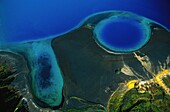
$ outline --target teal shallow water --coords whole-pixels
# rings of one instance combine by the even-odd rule
[[[31,74],[30,72],[32,79],[32,87],[35,97],[39,99],[41,101],[52,107],[59,106],[62,100],[62,95],[63,81],[62,74],[60,69],[53,51],[51,47],[51,42],[46,41],[44,42],[35,42],[31,43],[31,50],[29,50],[29,54],[28,59],[30,60],[31,68]]]
[[[37,103],[43,107],[49,106],[50,107],[55,107],[60,105],[62,101],[63,97],[62,99],[63,81],[62,73],[61,71],[57,61],[53,50],[51,46],[51,40],[43,40],[39,41],[34,41],[26,43],[22,43],[18,44],[8,45],[1,47],[1,50],[8,51],[8,50],[14,52],[20,53],[26,58],[29,70],[30,71],[27,77],[29,77],[30,80],[28,82],[30,86],[31,93],[36,102]]]

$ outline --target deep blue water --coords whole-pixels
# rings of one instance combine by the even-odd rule
[[[101,36],[103,41],[106,43],[108,44],[106,45],[112,46],[114,47],[123,49],[124,48],[132,48],[136,46],[136,44],[140,43],[140,42],[142,39],[144,35],[143,36],[143,32],[142,29],[138,28],[140,26],[135,26],[134,23],[131,23],[127,21],[117,21],[119,22],[115,22],[111,23],[105,25],[107,26],[104,26]]]
[[[98,44],[99,45],[104,49],[109,52],[115,53],[115,52],[119,53],[128,52],[133,52],[141,48],[150,40],[151,30],[151,23],[154,22],[144,17],[140,16],[134,14],[129,12],[115,11],[115,13],[113,12],[112,16],[110,16],[107,18],[101,20],[95,25],[93,33],[94,33],[94,38]]]
[[[103,11],[112,10],[123,10],[132,12],[148,18],[153,20],[165,26],[170,29],[170,15],[169,13],[170,7],[168,0],[140,0],[142,1],[136,0],[64,0],[9,0],[0,0],[0,37],[1,41],[16,42],[39,39],[41,38],[45,38],[52,35],[57,35],[62,34],[70,30],[79,24],[83,19],[92,14]]]

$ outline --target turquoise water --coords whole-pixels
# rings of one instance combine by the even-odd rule
[[[130,52],[135,51],[141,48],[149,41],[151,34],[150,23],[151,21],[146,18],[135,15],[131,13],[125,12],[118,12],[117,14],[113,14],[113,16],[107,18],[102,20],[95,26],[94,31],[95,39],[99,44],[101,47],[111,52]]]
[[[54,107],[60,105],[61,101],[62,101],[62,97],[63,81],[62,74],[60,69],[53,51],[51,47],[51,41],[40,41],[38,42],[34,42],[29,45],[32,48],[26,52],[30,53],[29,54],[29,56],[27,56],[30,61],[31,69],[31,73],[30,73],[32,80],[32,84],[31,84],[33,91],[33,93],[37,99],[45,103],[49,106]]]
[[[60,35],[68,32],[78,26],[80,22],[90,15],[93,14],[104,11],[113,10],[123,10],[132,12],[148,18],[153,20],[169,28],[170,28],[170,24],[169,22],[170,18],[169,11],[170,9],[168,0],[144,0],[140,1],[132,0],[117,0],[119,1],[111,0],[73,0],[65,0],[67,1],[59,0],[49,0],[51,1],[43,0],[6,0],[0,0],[0,36],[2,41],[9,42],[18,42],[39,39],[43,38],[47,38],[52,35]]]
[[[37,104],[43,107],[45,106],[52,107],[56,107],[60,105],[62,101],[63,97],[63,84],[64,84],[62,72],[59,66],[55,55],[53,50],[51,46],[51,38],[50,40],[46,39],[46,40],[37,41],[27,42],[28,43],[13,44],[1,46],[1,50],[5,51],[9,51],[23,55],[26,60],[27,60],[27,64],[29,69],[29,73],[28,75],[22,77],[28,77],[28,84],[26,81],[25,84],[30,87],[30,90],[26,90],[33,96],[33,99],[30,100],[35,100],[36,104],[37,106]]]

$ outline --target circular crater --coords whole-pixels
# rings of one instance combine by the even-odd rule
[[[112,53],[127,53],[135,51],[141,48],[149,41],[151,33],[150,29],[149,20],[146,19],[142,17],[136,16],[129,14],[124,14],[126,15],[120,14],[122,15],[114,15],[110,17],[100,21],[94,28],[94,38],[99,46],[103,48],[105,50]]]

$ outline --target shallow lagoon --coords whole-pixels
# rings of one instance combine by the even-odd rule
[[[35,103],[42,106],[43,107],[56,107],[60,105],[62,101],[63,97],[62,98],[63,82],[62,73],[58,65],[55,55],[51,46],[51,40],[43,40],[39,41],[34,41],[26,43],[7,45],[2,46],[1,49],[3,51],[7,51],[7,57],[8,59],[8,54],[16,54],[21,55],[25,59],[26,63],[22,63],[22,61],[20,66],[22,66],[22,64],[28,68],[27,72],[21,76],[19,77],[25,77],[23,78],[25,82],[22,86],[18,85],[20,80],[18,78],[16,83],[14,81],[14,86],[16,85],[15,84],[19,86],[20,87],[16,87],[21,91],[25,91],[27,93],[24,93],[20,94],[28,99],[29,105],[33,105],[35,101]],[[16,75],[20,75],[22,74],[18,74]],[[14,59],[16,58],[15,56]]]

